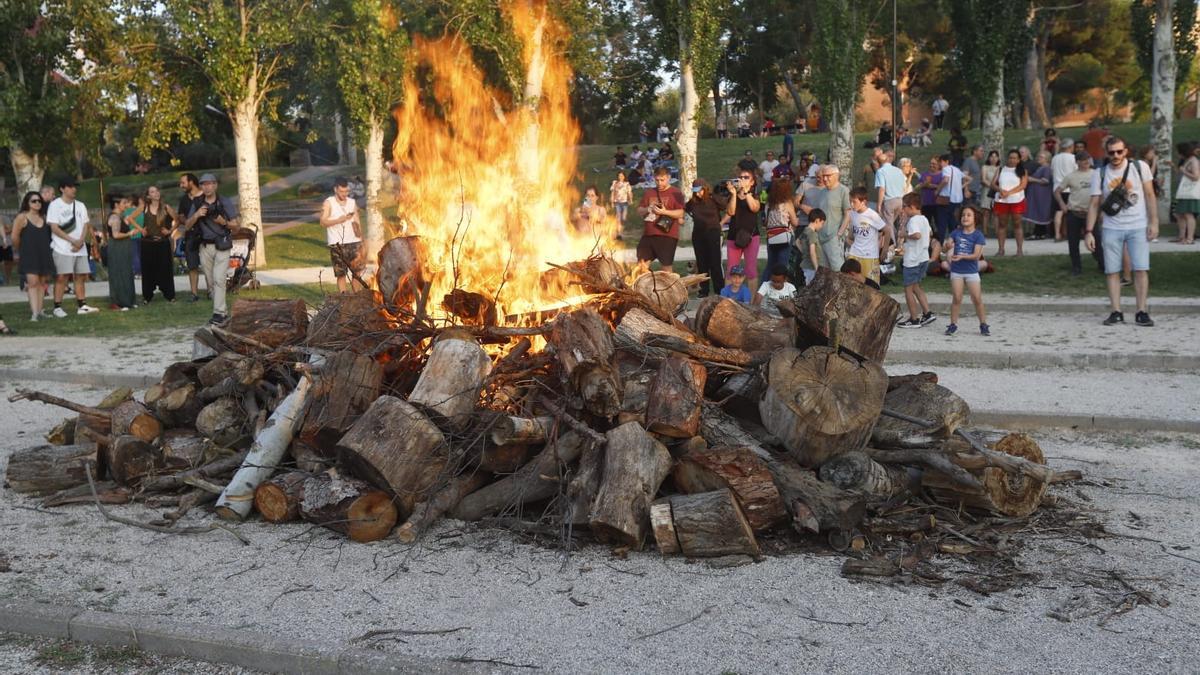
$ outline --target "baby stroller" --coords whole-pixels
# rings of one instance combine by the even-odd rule
[[[254,255],[258,227],[253,225],[247,225],[232,234],[232,245],[226,282],[227,292],[234,292],[244,286],[252,290],[260,288],[260,284],[255,276]]]

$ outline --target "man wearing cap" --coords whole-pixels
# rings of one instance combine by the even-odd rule
[[[217,179],[212,173],[205,173],[200,178],[201,195],[193,201],[191,213],[186,222],[188,228],[198,227],[200,242],[200,265],[213,300],[213,314],[209,322],[213,324],[223,323],[227,318],[226,295],[226,278],[230,259],[231,233],[237,229],[238,212],[232,202],[217,194]]]
[[[1084,149],[1073,154],[1076,169],[1063,177],[1054,190],[1054,198],[1064,216],[1067,233],[1069,255],[1071,260],[1072,276],[1079,276],[1082,272],[1080,249],[1080,243],[1083,238],[1091,199],[1091,184],[1093,177],[1090,155]],[[1103,273],[1103,260],[1102,247],[1098,246],[1093,255]],[[1101,232],[1098,227],[1095,232]]]
[[[64,318],[68,315],[61,305],[69,279],[73,276],[77,313],[83,315],[100,311],[86,303],[85,283],[91,272],[88,261],[86,244],[93,236],[86,205],[76,199],[77,184],[71,179],[65,179],[58,184],[62,195],[48,206],[46,220],[52,232],[51,246],[56,272],[53,315],[57,318]]]

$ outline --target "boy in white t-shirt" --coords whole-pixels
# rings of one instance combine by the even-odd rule
[[[771,268],[769,280],[762,283],[754,297],[752,304],[762,307],[774,316],[782,316],[777,306],[780,301],[793,298],[797,290],[795,286],[787,280],[787,267],[782,264],[778,264]]]
[[[858,261],[864,277],[872,280],[878,284],[880,277],[879,259],[881,250],[886,250],[891,244],[891,231],[877,212],[867,206],[867,189],[860,187],[850,191],[850,227],[853,233],[853,238],[848,257]]]
[[[897,328],[919,328],[935,321],[937,317],[930,310],[929,301],[920,283],[926,274],[930,259],[930,249],[931,227],[926,217],[921,214],[921,196],[917,193],[911,193],[903,197],[902,212],[907,219],[905,236],[902,247],[897,252],[903,254],[902,270],[906,302],[910,315],[909,319],[898,321]]]

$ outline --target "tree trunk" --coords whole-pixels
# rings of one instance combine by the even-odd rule
[[[714,119],[720,121],[724,114],[726,121],[726,128],[728,131],[728,113],[727,109],[728,105],[721,93],[720,88],[720,81],[718,77],[714,77],[711,87],[711,94],[714,106]]]
[[[259,178],[259,163],[257,151],[257,142],[259,125],[257,95],[252,81],[250,91],[246,97],[234,105],[230,115],[234,136],[237,165],[237,184],[239,224],[244,226],[252,225],[257,228],[254,264],[261,269],[266,266],[267,260],[264,229],[262,225],[262,217]]]
[[[796,117],[803,119],[806,117],[803,105],[799,91],[795,84],[794,78],[789,68],[782,68],[783,81],[788,92],[793,101],[796,111]]]
[[[646,335],[660,335],[671,336],[691,342],[696,341],[696,336],[689,332],[659,320],[643,309],[636,307],[629,310],[622,319],[618,326],[613,339],[619,348],[629,345],[641,345]]]
[[[935,423],[935,428],[923,428],[906,421],[886,415],[881,416],[872,433],[872,447],[893,448],[927,447],[938,440],[951,437],[957,429],[969,422],[970,408],[963,399],[945,387],[927,382],[915,382],[893,389],[885,395],[884,409]]]
[[[413,390],[407,399],[411,403],[421,405],[443,417],[456,429],[465,429],[474,417],[475,409],[484,381],[491,370],[491,360],[482,348],[468,332],[448,331],[441,334],[431,349],[429,357]]]
[[[514,473],[466,495],[451,512],[452,517],[473,522],[507,509],[517,509],[522,505],[548,499],[559,493],[561,471],[576,461],[585,447],[589,442],[573,432],[563,433],[554,443],[547,444],[535,458]]]
[[[843,107],[842,104],[835,103],[826,109],[830,114],[829,119],[830,140],[829,152],[832,163],[838,166],[843,177],[853,177],[854,145],[854,108],[853,103]]]
[[[672,471],[672,479],[677,488],[686,493],[699,493],[728,488],[732,490],[753,530],[757,532],[771,528],[786,519],[787,513],[780,495],[766,462],[749,448],[725,446],[721,447],[691,449],[679,457]]]
[[[586,525],[590,522],[591,511],[602,480],[605,457],[605,446],[598,443],[587,443],[581,450],[578,466],[567,487],[567,504],[565,510],[565,523],[576,526]]]
[[[686,495],[673,495],[665,502],[670,504],[670,518],[672,526],[668,531],[655,527],[656,540],[664,532],[670,532],[665,540],[658,542],[660,551],[666,554],[677,548],[685,557],[715,557],[727,555],[747,555],[758,557],[761,552],[750,525],[730,489],[721,489],[716,491]]]
[[[567,380],[571,390],[581,398],[586,409],[596,415],[607,418],[615,416],[621,409],[622,382],[612,363],[614,352],[612,329],[593,309],[581,309],[557,317],[548,341],[552,344],[563,375]]]
[[[9,458],[5,476],[6,485],[17,493],[39,496],[50,494],[66,489],[87,484],[87,470],[96,476],[99,459],[96,443],[84,443],[76,445],[41,445],[14,452]]]
[[[649,519],[649,509],[659,487],[668,474],[671,463],[670,455],[664,446],[652,437],[637,422],[630,422],[606,433],[606,446],[603,479],[592,509],[590,523],[593,534],[603,541],[640,550],[644,540]]]
[[[369,357],[346,351],[335,354],[326,361],[310,395],[310,402],[299,429],[298,438],[315,449],[324,457],[334,457],[336,443],[379,395],[382,387],[383,369],[378,363]]]
[[[1049,128],[1052,124],[1043,95],[1044,91],[1044,65],[1040,59],[1039,44],[1041,37],[1041,31],[1032,33],[1024,67],[1025,104],[1029,114],[1031,124],[1034,129],[1042,129]]]
[[[704,366],[686,358],[670,357],[661,362],[656,376],[651,382],[646,413],[646,428],[651,432],[674,438],[691,438],[699,433],[701,408],[707,376]]]
[[[382,177],[384,158],[384,119],[372,118],[368,131],[368,137],[365,152],[365,173],[367,205],[366,211],[365,236],[369,262],[376,262],[378,254],[386,239],[386,227],[380,207],[380,194],[383,186]]]
[[[1028,516],[1040,506],[1042,497],[1048,488],[1049,481],[1023,474],[1015,474],[994,466],[980,466],[969,471],[978,479],[979,487],[968,487],[958,480],[937,471],[926,470],[922,478],[922,486],[928,489],[937,499],[950,503],[1018,518]],[[1042,449],[1029,436],[1014,433],[1006,436],[995,444],[993,450],[1025,459],[1036,464],[1045,465]],[[964,460],[952,460],[957,464]]]
[[[836,271],[822,268],[817,273],[812,283],[804,287],[795,301],[796,321],[799,331],[799,344],[804,347],[832,345],[836,338],[842,348],[862,358],[881,363],[885,360],[893,329],[901,310],[899,303],[886,294],[879,292]]]
[[[796,342],[796,322],[790,318],[772,316],[763,310],[738,303],[728,298],[713,296],[702,301],[697,308],[694,321],[696,332],[722,347],[750,352],[771,352],[779,348],[793,347]]]
[[[129,435],[114,436],[113,442],[105,449],[105,464],[111,478],[121,486],[134,486],[140,482],[142,478],[157,472],[165,466],[161,451],[149,443],[135,436]]]
[[[10,160],[12,165],[15,177],[15,192],[18,202],[26,192],[40,190],[46,169],[45,158],[38,154],[30,155],[16,143],[11,143],[9,147]],[[43,205],[43,211],[47,208]]]
[[[311,475],[301,470],[278,474],[257,487],[254,493],[254,507],[267,522],[278,523],[294,521],[300,517],[300,505],[304,498],[304,485]]]
[[[272,300],[238,299],[233,304],[227,330],[233,333],[244,336],[274,347],[301,343],[306,336],[309,322],[306,303],[303,299],[287,300]],[[249,346],[238,344],[238,348]]]
[[[1156,0],[1156,12],[1153,51],[1153,64],[1150,139],[1157,152],[1157,180],[1163,187],[1157,198],[1159,224],[1169,222],[1170,212],[1170,195],[1172,176],[1172,144],[1177,66],[1174,48],[1173,28],[1174,0]]]
[[[685,25],[687,19],[681,19],[679,23],[680,73],[680,108],[676,138],[679,155],[679,186],[690,186],[693,179],[697,177],[697,146],[699,106],[699,97],[695,85],[692,61],[692,47],[689,42]]]
[[[342,116],[340,112],[334,112],[332,121],[336,145],[338,165],[344,166],[348,164],[348,157],[345,128]]]
[[[865,501],[861,496],[842,490],[821,481],[810,471],[803,468],[790,459],[774,458],[768,465],[785,505],[792,518],[792,526],[797,532],[842,531],[852,531],[862,520],[865,513]]]
[[[983,113],[982,122],[983,144],[987,153],[995,150],[1003,156],[1004,152],[1004,123],[1005,117],[1004,112],[1005,106],[1003,72],[1003,61],[999,59],[996,86],[995,98],[990,107]]]
[[[330,472],[310,478],[304,483],[300,511],[304,520],[346,535],[352,540],[358,542],[376,541],[387,536],[398,520],[397,510],[390,497],[386,492],[374,489],[364,481]]]

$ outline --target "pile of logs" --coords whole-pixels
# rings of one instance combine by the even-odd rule
[[[196,506],[208,504],[227,522],[257,516],[270,523],[304,520],[364,542],[391,537],[411,543],[443,516],[528,530],[584,534],[617,548],[637,550],[652,544],[665,556],[761,555],[760,536],[780,527],[848,542],[880,508],[917,499],[1017,518],[1031,515],[1056,477],[1031,437],[970,432],[968,405],[929,374],[889,377],[881,366],[900,307],[889,297],[827,269],[774,316],[718,296],[701,300],[690,317],[681,314],[693,279],[659,271],[627,283],[611,259],[595,259],[556,268],[589,294],[582,304],[504,326],[487,296],[457,291],[433,311],[420,268],[419,242],[397,239],[383,247],[379,290],[332,296],[311,315],[300,301],[237,301],[229,325],[196,332],[196,360],[172,364],[140,398],[122,389],[93,407],[26,390],[15,396],[66,407],[76,413],[47,435],[48,443],[13,454],[6,473],[9,489],[45,498],[45,504],[141,502],[170,510],[156,524],[169,527]]]

